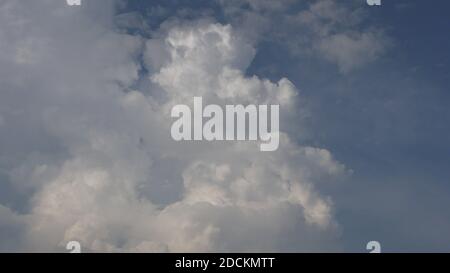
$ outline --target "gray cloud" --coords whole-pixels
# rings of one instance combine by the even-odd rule
[[[349,1],[344,4],[332,0],[298,1],[284,0],[286,1],[276,1],[276,5],[271,1],[220,1],[228,18],[252,40],[261,41],[268,41],[279,44],[280,47],[287,47],[293,56],[310,55],[320,59],[328,61],[338,67],[341,73],[348,73],[374,61],[385,53],[391,42],[388,36],[380,28],[364,26],[364,22],[367,16],[363,10],[364,5],[361,5],[361,1]]]
[[[330,181],[345,174],[345,166],[335,161],[328,150],[298,145],[290,140],[290,135],[282,128],[281,146],[277,152],[260,154],[257,143],[174,143],[169,136],[171,121],[168,113],[172,105],[189,102],[194,95],[202,95],[206,101],[221,104],[232,103],[278,103],[286,114],[283,118],[287,125],[291,116],[299,118],[296,108],[300,95],[294,84],[285,78],[274,82],[254,76],[246,76],[245,72],[256,51],[256,47],[232,27],[206,20],[165,26],[151,39],[127,34],[114,23],[114,1],[92,1],[80,8],[68,8],[59,1],[3,1],[0,7],[0,48],[1,92],[0,109],[2,138],[1,167],[16,192],[26,195],[26,212],[14,211],[2,204],[0,230],[19,230],[11,250],[52,251],[62,249],[67,241],[79,240],[86,249],[94,251],[212,251],[339,250],[338,238],[339,228],[335,218],[332,200],[318,191],[316,185]],[[151,90],[143,90],[135,86],[145,77]]]

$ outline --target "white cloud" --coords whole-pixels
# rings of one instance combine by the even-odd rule
[[[306,27],[312,30],[311,34],[312,46],[315,51],[326,59],[336,64],[341,72],[345,73],[358,68],[374,60],[383,53],[388,45],[388,39],[385,34],[381,30],[374,28],[365,28],[361,26],[365,16],[360,8],[351,9],[341,3],[330,0],[319,0],[310,5],[309,9],[302,11],[295,16],[290,18],[291,22],[297,22]]]
[[[381,32],[369,32],[365,33],[351,33],[331,35],[321,40],[318,45],[318,50],[323,54],[325,58],[337,64],[341,72],[348,72],[365,64],[374,60],[383,53],[386,45],[384,40],[385,38]]]
[[[294,56],[309,54],[328,61],[337,66],[340,72],[346,73],[359,68],[374,61],[384,53],[389,46],[390,42],[389,38],[381,29],[374,27],[365,27],[367,16],[363,11],[360,1],[347,1],[343,2],[330,0],[301,1],[304,3],[292,1],[276,1],[277,5],[264,1],[247,1],[243,2],[229,1],[219,1],[224,8],[226,14],[245,36],[250,37],[252,41],[270,41],[275,42],[282,46],[287,46],[290,52]],[[243,10],[242,5],[248,2],[250,7]],[[298,8],[303,3],[307,8]]]
[[[193,95],[202,95],[206,101],[221,104],[232,102],[245,104],[278,103],[286,114],[296,114],[297,89],[288,79],[282,79],[277,83],[244,74],[256,50],[230,26],[208,23],[203,21],[173,26],[156,38],[145,41],[141,37],[118,33],[112,22],[113,13],[99,18],[92,16],[103,6],[93,4],[77,12],[59,6],[50,0],[43,3],[7,1],[0,7],[0,15],[9,14],[7,19],[0,19],[0,71],[2,116],[16,121],[4,125],[10,134],[23,133],[26,144],[9,136],[11,166],[9,173],[16,186],[29,194],[29,212],[22,214],[6,213],[18,221],[0,222],[1,226],[12,223],[25,229],[20,250],[61,250],[67,241],[79,240],[85,249],[96,251],[214,251],[337,250],[337,224],[334,218],[332,201],[318,192],[316,185],[330,180],[346,171],[326,150],[300,146],[292,142],[287,134],[283,132],[279,151],[271,153],[259,153],[258,143],[175,143],[170,137],[171,120],[168,111],[172,105],[192,100]],[[153,90],[133,90],[141,69],[139,58],[143,52],[146,65]],[[22,36],[37,40],[38,50],[12,55],[23,41]],[[153,96],[156,88],[164,99]],[[34,8],[41,12],[28,12]]]

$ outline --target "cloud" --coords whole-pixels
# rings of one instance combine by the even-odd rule
[[[345,167],[334,160],[327,150],[299,145],[293,142],[282,126],[280,149],[272,153],[259,153],[258,143],[248,142],[175,143],[170,137],[171,118],[168,113],[172,105],[191,101],[194,95],[202,95],[205,103],[280,104],[284,115],[281,122],[288,128],[291,115],[298,117],[296,107],[300,92],[286,77],[276,82],[244,74],[257,49],[231,26],[206,21],[184,22],[162,29],[151,39],[127,34],[114,24],[114,2],[91,3],[80,9],[71,9],[49,0],[38,4],[33,1],[4,1],[0,7],[0,50],[1,115],[6,121],[1,128],[5,135],[1,140],[10,147],[2,153],[2,167],[14,184],[14,189],[26,195],[28,204],[26,212],[17,212],[2,206],[0,212],[8,216],[0,224],[0,229],[13,225],[23,229],[18,238],[17,250],[46,251],[62,250],[67,241],[79,240],[85,250],[98,251],[267,251],[286,250],[299,251],[338,250],[338,224],[333,215],[333,201],[316,190],[316,184],[326,183],[345,173]],[[146,89],[138,84],[145,78],[149,81]]]
[[[326,59],[336,64],[341,72],[345,73],[362,66],[373,61],[384,53],[389,44],[389,39],[381,29],[373,28],[361,27],[366,15],[358,8],[352,9],[346,6],[330,0],[317,1],[310,5],[309,9],[302,11],[292,18],[290,20],[301,24],[311,29],[312,47],[321,55]]]
[[[253,41],[269,41],[277,44],[282,47],[287,47],[293,56],[310,55],[336,65],[341,73],[348,73],[374,61],[385,53],[391,43],[390,39],[382,29],[373,26],[369,27],[365,26],[367,15],[363,12],[360,1],[353,1],[341,2],[330,0],[303,1],[299,2],[286,0],[275,3],[264,1],[220,1],[228,18],[248,37]],[[248,3],[248,7],[244,9],[244,3]]]
[[[16,249],[16,247],[22,243],[21,240],[23,238],[24,230],[28,223],[26,217],[20,216],[12,211],[7,207],[0,205],[0,239],[1,243],[0,247],[0,251],[5,252],[10,251]]]
[[[336,34],[325,38],[319,42],[318,49],[326,59],[337,64],[341,72],[345,73],[362,66],[367,63],[373,61],[382,54],[386,46],[383,33],[379,32],[368,32],[366,33],[356,33]]]

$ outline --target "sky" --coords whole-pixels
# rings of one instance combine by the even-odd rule
[[[81,6],[68,6],[64,0],[0,0],[0,252],[65,252],[67,241],[79,241],[84,251],[103,252],[365,252],[368,241],[379,241],[383,252],[448,252],[450,248],[450,168],[450,108],[450,35],[449,2],[442,0],[382,0],[382,6],[368,6],[364,0],[222,0],[166,1],[83,0]],[[275,152],[260,152],[258,142],[176,142],[170,137],[171,109],[176,104],[190,104],[197,95],[207,104],[280,104],[280,147]]]

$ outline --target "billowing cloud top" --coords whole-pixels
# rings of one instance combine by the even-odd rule
[[[114,22],[117,4],[112,1],[86,1],[81,8],[69,8],[60,1],[25,1],[5,0],[0,2],[0,120],[1,139],[0,166],[10,181],[20,205],[0,204],[0,230],[14,229],[15,237],[7,239],[0,235],[3,250],[59,251],[71,240],[79,240],[84,249],[94,251],[221,251],[338,250],[337,237],[340,228],[334,218],[332,200],[317,190],[316,183],[326,183],[345,173],[343,165],[335,161],[328,150],[296,144],[286,128],[301,117],[298,110],[301,93],[287,77],[275,82],[245,73],[257,51],[255,43],[234,26],[215,22],[211,20],[175,21],[155,31],[153,37],[131,34]],[[261,153],[256,142],[175,143],[170,137],[170,109],[174,104],[191,103],[193,96],[202,96],[207,103],[279,104],[282,112],[280,148],[275,152]],[[318,49],[324,51],[346,71],[358,60],[348,64],[346,52],[333,52],[335,45],[351,43],[357,38],[356,48],[371,42],[372,36],[321,36],[317,37]],[[312,25],[318,16],[329,16],[321,5],[302,17]]]

